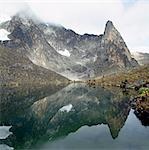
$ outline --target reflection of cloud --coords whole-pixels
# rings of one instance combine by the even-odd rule
[[[149,21],[148,17],[149,11],[149,2],[141,0],[132,0],[131,2],[126,0],[105,1],[91,0],[75,0],[77,1],[71,0],[50,0],[50,4],[45,0],[30,0],[25,3],[9,3],[1,4],[0,17],[2,12],[8,14],[13,14],[17,11],[28,5],[39,18],[47,22],[52,22],[63,25],[68,28],[70,28],[81,34],[85,33],[89,33],[98,34],[103,33],[104,28],[106,20],[112,20],[117,29],[118,28],[131,51],[134,47],[143,47],[141,46],[147,47],[146,52],[148,48],[149,50],[149,45],[147,39],[149,39],[149,29],[148,31]]]
[[[5,139],[10,135],[13,133],[8,130],[13,126],[0,126],[0,139]]]
[[[9,146],[5,144],[0,144],[0,150],[14,150],[14,148]]]

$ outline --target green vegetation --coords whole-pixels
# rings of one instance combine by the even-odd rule
[[[137,96],[133,98],[135,99],[132,100],[132,105],[136,113],[139,113],[140,115],[144,114],[142,115],[147,116],[149,115],[149,88],[147,87],[141,87],[137,92]]]
[[[147,87],[143,87],[139,89],[139,92],[140,96],[149,96],[149,88]]]

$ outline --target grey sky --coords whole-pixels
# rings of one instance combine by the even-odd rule
[[[42,0],[27,0],[23,2],[15,1],[11,0],[11,1],[6,0],[4,1],[0,0],[1,9],[0,10],[0,21],[4,20],[4,18],[10,15],[14,14],[25,7],[29,6],[36,15],[41,19],[46,22],[50,22],[60,24],[68,28],[72,29],[76,32],[82,34],[86,33],[101,34],[103,33],[106,21],[109,20],[113,21],[114,25],[119,31],[123,37],[127,44],[129,49],[132,51],[136,51],[136,50],[140,51],[149,52],[149,41],[148,43],[149,35],[149,29],[148,31],[149,23],[149,0],[48,0],[50,1]]]

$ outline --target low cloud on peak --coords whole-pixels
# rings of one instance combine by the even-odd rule
[[[149,48],[149,44],[147,40],[149,37],[149,29],[148,31],[149,21],[148,17],[149,11],[149,2],[142,0],[112,0],[105,1],[97,0],[57,0],[52,0],[48,1],[44,0],[29,0],[22,2],[17,1],[13,2],[13,0],[11,2],[6,0],[4,4],[0,1],[1,8],[0,13],[0,23],[5,19],[6,20],[11,16],[18,12],[18,11],[31,9],[35,15],[45,22],[51,22],[62,25],[68,28],[72,29],[78,33],[82,34],[87,33],[98,34],[98,35],[104,32],[105,23],[109,20],[113,21],[114,25],[120,32],[122,36],[126,42],[130,50],[133,51],[141,47],[146,48],[139,51],[145,51],[147,52]]]

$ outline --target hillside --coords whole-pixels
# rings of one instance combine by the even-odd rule
[[[65,85],[68,81],[68,79],[52,71],[46,69],[42,67],[38,66],[34,64],[24,55],[20,52],[15,50],[15,49],[4,48],[3,46],[0,46],[0,85],[11,85],[15,86],[28,84],[32,85],[36,85],[36,84],[40,85],[57,84],[65,83]]]
[[[147,66],[142,66],[135,69],[134,69],[120,73],[119,74],[115,74],[104,76],[101,78],[96,78],[98,79],[87,81],[91,84],[101,85],[106,86],[120,86],[120,85],[123,81],[127,80],[127,81],[130,86],[133,85],[131,86],[142,84],[145,82],[149,82],[149,73],[148,75],[149,69],[149,65],[145,65]]]

